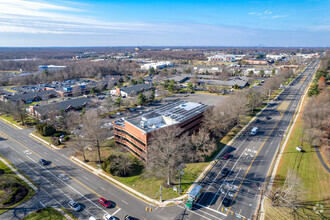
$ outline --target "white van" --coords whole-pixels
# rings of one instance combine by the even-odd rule
[[[251,131],[251,135],[256,135],[258,131],[258,127],[253,127]]]

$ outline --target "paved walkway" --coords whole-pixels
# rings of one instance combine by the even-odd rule
[[[319,150],[318,146],[314,146],[315,150],[320,161],[325,169],[329,172],[330,172],[330,169],[325,162]]]
[[[8,167],[20,178],[25,182],[33,189],[36,191],[37,191],[37,187],[33,184],[26,178],[13,167],[5,160],[4,159],[0,157],[0,160]]]

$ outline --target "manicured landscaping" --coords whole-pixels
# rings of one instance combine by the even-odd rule
[[[31,198],[34,194],[35,193],[33,189],[21,179],[8,167],[1,161],[0,162],[0,190],[0,214],[26,201]]]
[[[58,211],[51,207],[47,207],[42,209],[37,212],[34,212],[24,217],[22,220],[58,220],[66,220],[66,218]]]
[[[329,210],[324,209],[329,207],[330,203],[329,199],[330,197],[330,176],[326,169],[322,165],[318,158],[314,148],[309,147],[307,143],[302,143],[301,139],[303,131],[302,133],[303,120],[298,119],[290,136],[286,147],[281,158],[280,164],[277,170],[275,181],[275,187],[280,185],[284,182],[288,169],[295,170],[303,182],[304,192],[305,190],[304,200],[305,208],[300,210],[300,214],[306,219],[321,219],[321,216],[316,214],[313,210],[315,209],[320,211],[324,206],[323,213],[328,220],[330,216]],[[286,208],[273,207],[269,207],[266,209],[267,219],[273,219],[278,218],[281,213],[284,214],[288,218],[295,219],[287,213],[293,211]],[[297,146],[302,147],[305,152],[300,152],[295,149]]]

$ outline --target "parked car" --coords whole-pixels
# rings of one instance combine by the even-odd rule
[[[81,206],[77,203],[75,201],[71,200],[71,202],[70,200],[68,204],[70,208],[71,208],[77,212],[81,210]]]
[[[134,220],[136,219],[128,215],[126,215],[125,218],[125,220]]]
[[[110,208],[111,207],[111,203],[107,200],[105,198],[101,197],[102,198],[99,198],[98,202],[102,205],[106,207],[106,208]]]
[[[254,122],[258,123],[262,120],[258,119],[255,119],[257,120]]]
[[[46,165],[50,164],[50,161],[48,161],[42,158],[42,159],[39,160],[39,161],[42,165]]]
[[[229,174],[229,169],[225,168],[224,168],[221,173],[221,175],[225,177],[226,176]]]
[[[120,112],[115,113],[118,115],[122,115],[122,113]]]
[[[266,116],[266,119],[269,120],[272,118],[270,116]]]
[[[231,201],[227,198],[224,198],[223,202],[221,203],[226,207],[228,207],[229,206]]]
[[[228,158],[229,160],[230,154],[229,153],[225,153],[223,157],[223,159],[227,160]]]

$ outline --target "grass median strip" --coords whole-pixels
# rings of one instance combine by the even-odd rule
[[[24,217],[22,220],[58,220],[67,220],[60,212],[51,207],[47,207],[32,213]]]

